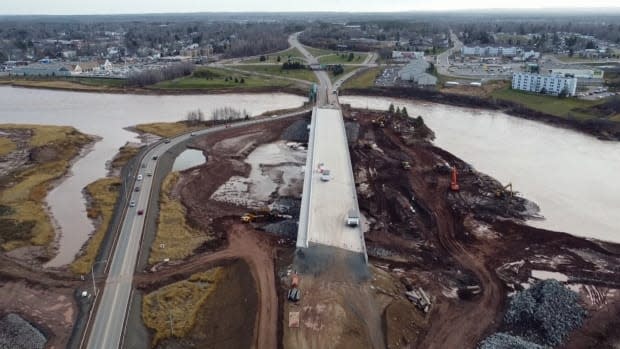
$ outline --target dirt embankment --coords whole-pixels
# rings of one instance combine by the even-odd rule
[[[445,93],[436,91],[410,88],[388,88],[374,87],[363,89],[348,89],[342,92],[342,95],[369,95],[373,96],[416,99],[457,106],[500,110],[510,115],[531,120],[543,122],[555,126],[567,128],[575,130],[592,135],[600,139],[620,141],[620,123],[604,119],[595,119],[583,121],[557,117],[556,116],[532,110],[514,102],[499,100],[492,98],[451,93]]]
[[[308,91],[301,88],[291,87],[268,87],[270,86],[238,89],[162,89],[131,87],[117,87],[101,85],[92,85],[66,81],[24,81],[16,80],[5,83],[8,85],[21,88],[60,90],[75,92],[118,94],[153,95],[191,95],[214,94],[243,93],[255,94],[266,93],[288,93],[302,96],[306,96]]]
[[[370,221],[370,228],[365,236],[371,261],[402,274],[411,283],[423,288],[431,295],[433,305],[427,318],[428,324],[422,328],[412,347],[425,348],[474,348],[480,340],[497,329],[501,321],[508,292],[519,289],[532,281],[531,270],[558,271],[567,275],[570,286],[581,291],[583,301],[588,303],[587,290],[592,286],[607,297],[599,310],[613,308],[618,301],[613,290],[619,288],[620,270],[611,266],[620,260],[618,245],[596,242],[524,226],[523,218],[536,214],[536,206],[521,197],[513,197],[497,182],[477,172],[461,160],[435,147],[412,129],[414,121],[388,116],[382,128],[377,121],[384,113],[360,110],[349,110],[344,113],[360,123],[359,139],[350,147],[361,209]],[[573,340],[586,336],[588,342],[605,343],[606,339],[591,334],[609,327],[614,318],[593,316],[585,326],[591,330],[575,333]],[[460,192],[450,192],[450,169],[447,163],[459,170]],[[599,269],[606,266],[607,276]],[[405,168],[403,162],[408,162],[410,168]]]
[[[229,265],[237,260],[243,260],[248,267],[234,269],[241,274],[234,277],[230,282],[214,292],[224,298],[202,308],[197,321],[218,339],[219,347],[243,347],[242,343],[250,343],[259,348],[278,348],[278,296],[275,288],[274,249],[283,239],[257,232],[252,225],[240,224],[239,217],[248,209],[229,202],[211,199],[213,194],[233,176],[247,177],[251,169],[245,161],[246,157],[259,146],[279,140],[291,124],[300,123],[301,117],[238,128],[234,128],[205,137],[197,138],[190,147],[203,150],[207,158],[206,164],[183,171],[176,187],[178,196],[186,209],[188,223],[198,230],[215,237],[196,249],[193,256],[167,265],[156,265],[153,272],[137,274],[135,280],[138,290],[149,292],[176,281],[182,280],[193,274],[216,266]],[[238,309],[232,305],[247,293],[249,299],[256,295],[256,312],[252,313],[247,309]],[[175,348],[184,343],[188,346],[204,334],[193,331],[184,339],[166,342],[166,347]],[[219,325],[243,318],[251,320],[250,332],[246,332],[248,323],[244,320],[241,333],[232,326],[224,328]],[[226,289],[234,283],[247,285],[241,292]],[[213,309],[229,303],[231,307],[214,312]]]

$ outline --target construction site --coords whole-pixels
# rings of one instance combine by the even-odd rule
[[[185,224],[196,234],[185,241],[196,246],[185,257],[166,256],[167,246],[143,244],[141,253],[148,256],[158,250],[156,259],[142,264],[134,278],[135,295],[128,316],[124,347],[165,348],[477,348],[486,337],[509,343],[503,333],[516,333],[523,329],[504,320],[513,295],[524,292],[545,279],[555,279],[578,296],[570,302],[586,312],[573,331],[539,335],[537,343],[550,343],[559,336],[562,348],[614,348],[619,344],[620,282],[620,246],[530,227],[524,220],[538,217],[538,208],[508,183],[500,183],[432,144],[434,135],[421,117],[405,118],[394,112],[353,109],[344,106],[343,111],[368,260],[365,264],[358,253],[335,247],[296,248],[296,239],[307,152],[309,115],[229,129],[203,137],[195,137],[189,146],[203,151],[207,162],[179,172],[164,198],[182,204]],[[4,314],[18,314],[46,336],[46,348],[66,348],[79,310],[81,296],[73,291],[91,282],[61,271],[42,271],[2,256],[0,297],[3,321],[16,325],[19,321]],[[144,241],[157,241],[155,230]],[[40,311],[44,303],[55,311]],[[547,316],[562,316],[561,310]]]

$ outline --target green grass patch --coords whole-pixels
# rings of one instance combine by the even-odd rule
[[[7,237],[1,241],[1,246],[5,251],[28,245],[46,246],[53,241],[55,234],[53,227],[44,207],[44,200],[53,181],[65,175],[69,169],[71,159],[77,156],[85,145],[92,142],[92,138],[79,132],[72,127],[4,124],[0,128],[9,133],[11,129],[33,129],[33,135],[29,141],[28,148],[42,148],[38,151],[46,153],[45,160],[36,158],[30,161],[30,165],[22,169],[17,169],[9,176],[5,178],[0,189],[0,205],[11,208],[11,213],[2,217],[7,221],[0,223],[0,235]],[[9,231],[2,231],[6,227]]]
[[[173,196],[173,190],[180,177],[179,172],[171,172],[165,179],[163,183],[160,198],[160,208],[157,231],[155,239],[152,244],[149,256],[149,263],[154,264],[162,261],[167,258],[171,260],[179,260],[189,256],[202,244],[211,239],[208,235],[189,226],[186,219],[186,212],[185,208],[177,198]]]
[[[307,51],[312,54],[315,58],[320,56],[332,54],[337,53],[337,52],[332,50],[320,48],[317,48],[308,46],[304,46]]]
[[[81,255],[70,265],[70,269],[77,274],[86,274],[91,271],[91,267],[99,251],[102,242],[108,230],[113,213],[115,205],[119,195],[120,185],[120,180],[117,176],[110,178],[104,178],[96,181],[90,184],[86,187],[86,194],[91,198],[87,212],[88,217],[97,221],[97,229],[91,237]]]
[[[382,68],[377,67],[373,67],[355,75],[348,80],[342,85],[343,89],[352,88],[369,88],[374,86],[374,83],[377,77],[381,74]]]
[[[207,90],[211,89],[216,90],[240,90],[267,87],[281,87],[292,86],[292,82],[276,78],[273,78],[213,68],[202,68],[193,73],[193,75],[172,80],[158,83],[150,87],[156,89],[186,89]]]
[[[328,74],[330,78],[331,81],[334,82],[352,71],[356,69],[359,69],[359,67],[355,66],[343,66],[343,73],[336,75],[335,76],[332,72],[328,72]]]
[[[195,325],[197,315],[200,309],[214,291],[224,272],[223,268],[217,267],[201,273],[194,274],[188,279],[170,284],[144,296],[142,303],[142,317],[146,326],[155,332],[152,345],[154,347],[162,340],[173,337],[182,338],[186,336]]]
[[[312,82],[318,82],[316,76],[313,72],[308,69],[282,69],[282,65],[240,65],[234,67],[243,70],[272,75],[298,79],[307,81]]]
[[[368,54],[366,53],[353,53],[353,59],[349,60],[349,52],[344,52],[342,53],[336,53],[327,55],[319,58],[319,63],[324,64],[359,64],[363,63],[366,58]]]
[[[491,96],[498,99],[515,102],[531,109],[556,116],[564,118],[583,120],[593,119],[597,116],[593,114],[583,112],[583,110],[601,103],[600,101],[589,101],[572,98],[560,98],[552,96],[541,95],[514,90],[509,87],[506,87],[492,92]]]
[[[0,156],[4,156],[11,153],[12,152],[16,149],[16,146],[14,142],[10,139],[6,137],[0,137]]]
[[[274,53],[264,55],[266,59],[265,61],[260,61],[260,58],[254,58],[246,60],[242,60],[243,63],[253,64],[254,63],[278,63],[277,58],[279,56],[281,62],[285,62],[289,57],[292,59],[300,59],[305,60],[303,55],[296,47],[292,47],[286,50]]]
[[[148,133],[156,135],[163,137],[171,138],[181,134],[189,132],[195,130],[201,129],[205,127],[204,125],[191,126],[186,122],[180,121],[178,122],[161,122],[151,123],[136,125],[135,128],[139,131],[144,133]]]

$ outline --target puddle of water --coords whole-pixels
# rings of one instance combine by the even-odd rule
[[[491,176],[506,184],[510,182],[522,195],[538,204],[545,220],[527,222],[536,227],[614,242],[620,242],[620,225],[618,221],[618,210],[620,206],[620,182],[616,179],[620,171],[620,142],[606,142],[581,133],[511,116],[497,111],[481,110],[398,99],[356,96],[340,97],[341,103],[350,104],[354,107],[387,110],[391,102],[396,106],[406,106],[411,116],[422,115],[429,127],[435,131],[436,137],[435,144],[459,157],[472,165],[478,170]]]
[[[277,142],[258,146],[244,161],[252,166],[248,178],[240,177],[233,177],[212,195],[212,199],[260,209],[265,206],[266,202],[270,201],[272,195],[277,191],[279,195],[300,197],[303,183],[303,168],[307,151],[303,148],[281,142]]]
[[[83,187],[107,174],[105,163],[110,160],[126,142],[139,142],[135,133],[123,129],[138,124],[152,122],[170,122],[184,119],[187,111],[199,108],[209,117],[213,109],[232,106],[239,109],[245,109],[253,116],[270,110],[300,107],[307,98],[285,94],[236,94],[214,95],[160,96],[89,93],[35,89],[14,88],[9,86],[0,86],[0,123],[9,123],[63,125],[72,126],[84,133],[101,136],[102,140],[95,144],[92,151],[75,163],[71,170],[72,175],[51,191],[46,199],[51,208],[51,212],[61,229],[58,255],[46,265],[52,267],[69,264],[93,231],[93,223],[86,215],[85,201],[82,192]]]
[[[182,171],[205,163],[206,159],[202,151],[194,149],[187,149],[180,154],[175,160],[173,166],[172,171]]]
[[[547,271],[539,270],[532,270],[531,272],[531,276],[537,279],[542,280],[556,280],[561,282],[565,282],[568,281],[568,276],[562,273],[556,272]]]

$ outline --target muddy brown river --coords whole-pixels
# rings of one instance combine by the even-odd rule
[[[106,175],[106,162],[112,159],[122,145],[129,141],[139,142],[134,133],[123,129],[127,127],[142,123],[164,121],[176,121],[184,119],[187,111],[200,108],[208,117],[215,108],[224,107],[233,107],[237,109],[246,109],[252,116],[271,110],[300,107],[307,98],[286,94],[236,94],[214,95],[159,96],[86,93],[33,89],[15,88],[8,86],[0,86],[0,123],[48,124],[73,126],[82,132],[103,137],[94,146],[93,150],[77,161],[71,169],[71,174],[49,193],[46,199],[54,218],[61,230],[58,255],[46,265],[50,267],[61,266],[71,262],[94,229],[92,221],[87,218],[85,203],[82,190],[86,185]]]
[[[427,124],[436,134],[435,144],[459,157],[480,171],[500,180],[503,184],[512,183],[515,191],[538,204],[545,219],[528,222],[533,226],[580,236],[616,242],[620,242],[620,142],[599,141],[593,137],[573,131],[515,117],[496,111],[481,110],[397,99],[356,96],[340,96],[340,102],[354,107],[387,110],[390,103],[401,107],[405,105],[410,116],[422,115]]]

